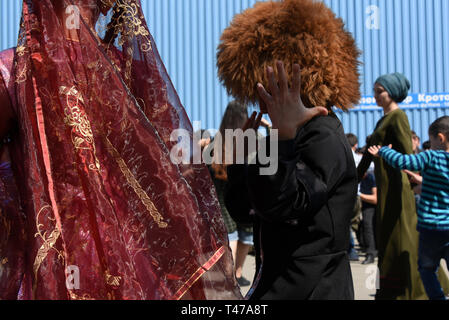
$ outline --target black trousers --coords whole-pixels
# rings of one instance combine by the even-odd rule
[[[371,254],[377,257],[377,253],[375,237],[375,218],[376,208],[366,208],[362,210],[362,214],[363,220],[362,219],[363,226],[362,231],[362,235],[367,254]]]

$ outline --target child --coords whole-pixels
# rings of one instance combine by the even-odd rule
[[[403,155],[391,149],[391,145],[387,147],[373,146],[368,149],[372,155],[384,158],[386,162],[396,168],[422,172],[422,193],[418,209],[418,229],[420,233],[419,252],[419,271],[428,296],[432,300],[445,300],[445,296],[437,277],[437,272],[441,259],[444,258],[449,266],[449,115],[436,120],[429,128],[429,133],[432,149],[417,155]]]

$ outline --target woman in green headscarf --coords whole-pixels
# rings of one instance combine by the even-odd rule
[[[418,243],[417,218],[414,195],[407,175],[399,170],[393,168],[380,158],[374,158],[370,153],[366,152],[358,168],[358,174],[359,180],[364,175],[373,160],[375,164],[375,173],[378,186],[378,199],[376,229],[376,240],[379,253],[380,289],[376,293],[376,300],[422,300],[427,298],[418,270]],[[369,146],[374,145],[391,146],[397,151],[403,154],[412,154],[412,141],[410,125],[406,113],[400,109],[398,104],[402,102],[407,98],[410,87],[410,83],[406,77],[399,73],[395,73],[382,76],[377,79],[374,86],[374,92],[377,105],[383,108],[384,116],[377,124],[376,128],[369,142]],[[440,268],[440,279],[447,295],[449,285],[449,281]]]

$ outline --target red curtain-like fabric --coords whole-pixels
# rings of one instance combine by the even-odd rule
[[[188,134],[188,141],[182,141],[184,145],[192,145],[192,127],[160,58],[143,16],[139,0],[24,0],[22,23],[13,68],[15,110],[18,121],[18,132],[11,137],[10,149],[14,174],[17,183],[21,209],[24,214],[23,233],[26,237],[23,255],[11,263],[23,263],[23,275],[19,281],[7,277],[11,282],[9,295],[0,292],[1,298],[44,299],[242,299],[233,274],[232,259],[215,192],[205,165],[177,164],[171,156],[179,141],[169,139],[173,131],[181,129]],[[71,23],[76,23],[77,7],[81,15],[76,31],[77,37],[67,37],[67,17],[64,13],[75,14]],[[97,16],[98,8],[111,4],[108,14]],[[110,42],[102,41],[104,34],[111,34],[115,35]],[[58,2],[64,2],[64,12],[60,11]],[[0,281],[6,281],[2,273]]]

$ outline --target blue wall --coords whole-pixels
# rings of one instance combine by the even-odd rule
[[[403,72],[411,81],[413,94],[449,93],[449,0],[323,0],[327,5],[346,22],[348,30],[352,32],[360,48],[363,52],[361,71],[361,93],[368,98],[372,95],[373,82],[379,75],[392,72]],[[201,121],[204,128],[218,128],[223,112],[230,98],[217,79],[215,52],[221,33],[228,25],[234,15],[253,5],[256,0],[142,0],[143,8],[151,31],[174,84],[191,119]],[[439,116],[449,114],[449,101],[444,101],[417,104],[417,100],[404,106],[413,128],[425,141],[429,124]],[[15,45],[16,41],[21,9],[22,0],[0,0],[0,49],[4,49]],[[372,131],[378,119],[382,116],[381,111],[368,104],[362,108],[340,116],[347,132],[356,133],[362,142]]]

